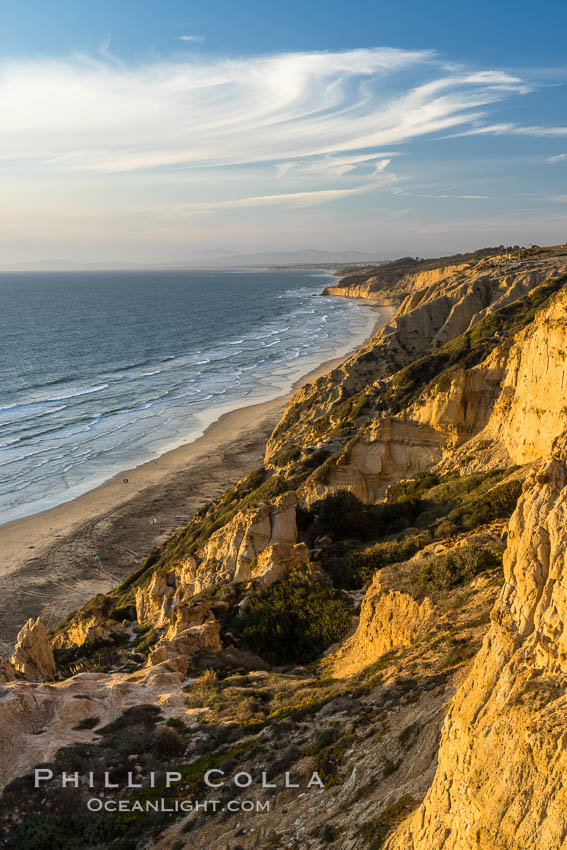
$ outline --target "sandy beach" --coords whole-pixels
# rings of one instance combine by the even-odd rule
[[[155,459],[119,474],[98,487],[69,502],[0,526],[0,641],[4,646],[12,644],[19,629],[29,617],[43,616],[49,627],[97,593],[105,592],[118,583],[144,559],[150,550],[163,541],[177,527],[186,523],[203,503],[219,495],[232,483],[262,464],[265,444],[293,391],[339,365],[351,354],[321,364],[296,382],[291,392],[267,402],[247,406],[227,413],[208,427],[204,434],[194,441],[167,452]],[[381,308],[373,334],[390,320],[393,311]]]

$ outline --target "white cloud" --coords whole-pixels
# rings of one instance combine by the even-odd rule
[[[549,127],[534,125],[529,125],[525,126],[512,123],[501,123],[475,127],[468,130],[453,134],[446,138],[455,138],[467,136],[482,135],[525,135],[538,137],[555,136],[567,136],[567,126]]]
[[[447,199],[470,200],[489,200],[493,197],[488,195],[470,194],[446,194],[439,194],[434,196],[422,195],[418,197],[435,197],[438,199]]]
[[[554,164],[562,161],[567,160],[567,154],[565,153],[547,157],[545,161],[550,164]]]
[[[364,214],[349,209],[349,224],[334,204],[359,195],[365,211],[381,205],[390,217],[396,214],[394,197],[431,198],[439,191],[456,191],[441,173],[430,195],[415,195],[428,168],[443,172],[444,163],[431,154],[439,134],[461,135],[519,133],[554,137],[567,134],[567,128],[530,126],[499,122],[498,105],[534,90],[528,80],[497,70],[472,71],[443,62],[434,52],[385,48],[358,49],[335,52],[296,52],[236,58],[207,57],[187,50],[179,59],[131,65],[110,54],[108,43],[94,56],[75,55],[59,59],[0,60],[0,166],[4,207],[9,210],[11,233],[26,243],[36,233],[44,242],[50,233],[84,233],[85,240],[113,241],[119,231],[145,247],[154,238],[177,239],[179,230],[205,238],[198,214],[202,214],[213,239],[230,239],[240,226],[237,210],[251,210],[241,221],[255,218],[248,238],[256,242],[259,232],[271,232],[284,239],[304,216],[299,234],[321,232],[327,240],[348,226],[357,239],[361,227],[371,227]],[[431,141],[426,166],[419,164],[419,148],[411,146],[413,160],[398,147],[422,139]],[[458,185],[459,192],[488,188],[469,177]],[[461,195],[474,209],[485,196]],[[203,39],[190,33],[177,37],[188,44]],[[278,220],[277,207],[295,212]],[[326,204],[317,217],[307,208]],[[391,194],[384,200],[376,191],[387,187]],[[36,212],[42,202],[41,228]],[[71,211],[89,210],[85,218]],[[218,219],[218,237],[212,232]]]
[[[194,167],[227,166],[311,157],[376,149],[442,130],[465,125],[479,118],[479,110],[512,94],[524,94],[527,85],[517,77],[494,71],[481,73],[447,72],[430,52],[379,48],[330,53],[293,53],[237,59],[202,59],[152,63],[138,68],[78,57],[65,60],[7,61],[0,66],[3,130],[0,158],[48,161],[50,168],[118,172],[183,165]],[[408,71],[430,80],[418,85],[407,84]]]
[[[195,212],[228,208],[268,206],[278,205],[289,206],[310,206],[315,204],[326,203],[337,199],[360,194],[376,188],[377,183],[373,183],[351,188],[340,188],[254,196],[218,201],[197,203],[186,207],[185,212]]]
[[[276,173],[278,177],[285,177],[293,172],[294,176],[334,176],[341,177],[348,174],[375,174],[382,173],[391,162],[392,158],[398,155],[396,151],[387,153],[330,155],[301,160],[289,160],[276,164]]]
[[[180,40],[188,42],[200,42],[204,41],[204,37],[199,35],[182,35],[178,37]]]

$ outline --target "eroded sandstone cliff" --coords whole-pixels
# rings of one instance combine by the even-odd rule
[[[565,719],[567,715],[566,574],[567,531],[567,435],[556,441],[550,458],[531,474],[510,524],[504,565],[505,583],[491,615],[491,627],[467,677],[451,703],[444,725],[436,775],[423,804],[389,841],[387,848],[465,850],[523,850],[530,847],[552,850],[566,846],[567,836]]]
[[[28,648],[27,663],[2,662],[0,691],[2,783],[7,783],[0,804],[0,829],[7,846],[36,848],[34,826],[48,812],[53,847],[71,824],[81,848],[116,843],[125,848],[294,847],[515,850],[566,847],[564,727],[567,708],[566,582],[567,438],[563,389],[567,364],[567,260],[556,252],[533,252],[520,262],[492,255],[423,268],[413,261],[354,284],[344,294],[374,296],[397,307],[395,316],[344,365],[295,394],[267,446],[265,465],[206,506],[157,550],[120,586],[72,614],[51,636],[54,656],[36,623],[28,626],[17,657]],[[147,828],[147,816],[85,816],[86,788],[35,793],[25,772],[41,762],[66,770],[67,761],[122,776],[167,768],[179,770],[183,782],[165,796],[211,797],[202,780],[206,769],[222,767],[229,782],[237,770],[268,772],[276,787],[255,789],[255,797],[271,806],[261,820],[244,820],[241,813],[207,817],[196,812],[168,815]],[[300,790],[279,781],[286,771],[294,774]],[[116,793],[128,804],[136,796],[124,788]],[[41,669],[49,684],[29,681]],[[314,770],[322,786],[307,787]],[[158,792],[147,788],[142,795],[151,801]],[[234,787],[213,794],[235,796]]]

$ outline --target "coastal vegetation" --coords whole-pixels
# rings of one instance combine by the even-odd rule
[[[350,630],[353,605],[350,599],[326,584],[297,580],[292,576],[286,580],[276,583],[263,594],[250,598],[240,629],[242,636],[251,649],[267,661],[277,664],[304,664],[313,661],[332,644],[342,639]]]
[[[76,850],[106,846],[127,850],[155,847],[269,846],[342,847],[347,839],[366,848],[426,847],[406,838],[415,810],[447,792],[435,778],[436,766],[454,776],[454,747],[467,782],[488,783],[486,757],[471,730],[467,689],[477,689],[484,735],[501,748],[495,729],[507,736],[509,755],[528,772],[538,770],[510,745],[514,723],[538,739],[539,757],[551,769],[546,747],[556,728],[545,710],[561,693],[525,651],[517,611],[529,612],[534,588],[548,581],[540,559],[549,558],[560,573],[565,470],[564,401],[555,389],[567,369],[564,313],[567,297],[565,268],[550,280],[530,265],[500,272],[505,259],[489,248],[475,256],[443,258],[436,265],[407,258],[385,272],[380,284],[387,288],[417,267],[425,272],[453,263],[450,288],[442,276],[417,291],[433,318],[427,335],[401,310],[393,326],[338,369],[299,392],[273,434],[263,464],[208,503],[159,545],[122,584],[68,616],[52,633],[61,686],[77,671],[116,677],[115,701],[139,688],[139,703],[109,717],[105,696],[88,690],[92,677],[79,678],[80,698],[97,706],[72,715],[76,742],[50,748],[47,763],[57,771],[110,769],[117,779],[170,768],[182,774],[179,786],[112,791],[122,801],[213,797],[203,780],[207,769],[220,770],[228,782],[240,771],[263,771],[276,787],[259,791],[262,801],[278,801],[265,820],[261,840],[230,813],[170,812],[153,816],[150,836],[145,816],[134,812],[83,815],[87,788],[33,791],[30,772],[10,782],[5,797],[19,815],[0,820],[7,848]],[[537,651],[558,663],[545,617]],[[467,680],[464,673],[469,664],[485,665],[500,690],[483,692],[484,666]],[[552,598],[560,619],[564,605],[558,584],[538,595],[539,605]],[[522,603],[512,609],[503,594],[490,620],[504,577]],[[298,775],[302,794],[277,787],[285,772]],[[485,408],[464,427],[466,409],[479,398]],[[314,770],[323,784],[314,794],[302,787]],[[446,828],[446,811],[440,804],[428,812]],[[530,711],[544,718],[541,734],[529,724]],[[544,355],[550,383],[544,385],[537,365]],[[453,380],[481,365],[472,382]],[[489,778],[500,795],[507,796],[498,776]],[[451,723],[451,735],[440,733],[444,722]],[[499,674],[501,660],[508,664],[506,677]],[[540,628],[532,611],[529,629]],[[534,249],[527,264],[543,256]]]

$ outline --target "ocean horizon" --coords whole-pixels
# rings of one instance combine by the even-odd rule
[[[0,524],[51,508],[91,490],[117,474],[198,438],[207,427],[227,412],[285,394],[298,379],[327,360],[346,354],[370,335],[377,313],[362,303],[334,297],[317,298],[333,274],[314,270],[217,269],[180,271],[5,272],[0,274],[0,347],[5,382],[0,391]]]

